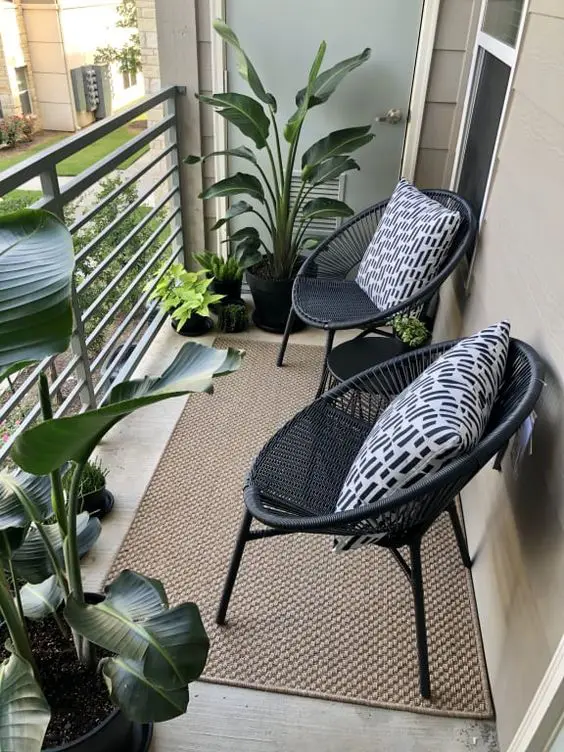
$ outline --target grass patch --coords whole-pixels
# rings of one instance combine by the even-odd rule
[[[65,133],[57,134],[41,139],[24,149],[12,149],[0,151],[0,172],[9,168],[37,154],[45,149],[66,138],[69,134]]]
[[[126,144],[140,132],[128,125],[124,125],[113,132],[103,137],[99,140],[59,163],[57,171],[60,176],[75,176],[107,156],[116,149]],[[119,165],[119,169],[125,169],[135,162],[141,156],[149,150],[148,144]]]
[[[0,199],[0,216],[12,212],[25,208],[39,200],[43,195],[41,191],[28,190],[22,189],[16,189],[7,194]]]

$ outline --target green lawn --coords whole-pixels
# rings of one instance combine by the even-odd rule
[[[57,167],[58,174],[62,176],[75,176],[105,157],[117,148],[125,144],[141,132],[125,125],[63,161]],[[11,154],[1,152],[0,157],[0,172],[38,153],[44,149],[65,138],[69,134],[63,134],[50,137],[24,151]],[[140,156],[148,151],[149,146],[145,146],[121,164],[118,169],[126,169],[137,160]]]
[[[23,151],[18,151],[4,150],[0,151],[0,171],[7,169],[30,157],[35,155],[46,148],[55,144],[68,136],[67,132],[66,133],[56,134],[45,139],[40,142],[33,145]]]
[[[19,210],[25,208],[41,198],[43,195],[41,191],[27,190],[21,189],[17,189],[7,194],[0,199],[0,215]]]

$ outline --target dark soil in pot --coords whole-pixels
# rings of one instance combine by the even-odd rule
[[[255,307],[253,315],[253,320],[256,326],[267,331],[277,333],[283,333],[291,307],[291,296],[294,279],[304,259],[300,259],[295,268],[292,277],[288,279],[273,279],[268,273],[267,267],[263,264],[247,271],[247,279]],[[296,317],[293,327],[292,332],[300,331],[306,325]]]
[[[96,672],[97,661],[110,653],[94,646],[96,653],[94,668],[85,667],[77,659],[71,635],[64,636],[53,619],[48,618],[41,621],[26,621],[33,653],[37,663],[42,689],[51,710],[51,719],[47,729],[42,749],[51,752],[68,749],[78,752],[142,752],[147,749],[152,732],[152,725],[131,724],[111,703],[102,675]],[[3,645],[7,635],[3,626],[0,632],[0,661],[10,656]],[[85,594],[88,602],[99,602],[103,598],[96,594]]]
[[[113,494],[104,487],[86,494],[80,498],[81,508],[82,511],[88,511],[90,515],[97,517],[100,519],[104,518],[113,508],[115,500]]]
[[[171,326],[179,335],[192,337],[204,335],[212,329],[213,325],[211,318],[197,314],[193,314],[179,330],[177,323],[174,319],[171,319]]]

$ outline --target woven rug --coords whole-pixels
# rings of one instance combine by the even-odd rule
[[[204,679],[210,681],[265,690],[430,713],[479,718],[491,717],[492,710],[470,577],[462,565],[447,515],[443,515],[423,541],[423,560],[433,701],[424,701],[418,693],[418,669],[412,599],[409,584],[389,552],[376,547],[338,555],[332,553],[330,537],[298,535],[254,541],[247,545],[228,614],[229,627],[216,627],[213,619],[243,510],[242,485],[253,458],[271,434],[314,396],[322,360],[322,348],[291,344],[284,369],[275,368],[277,345],[224,337],[216,342],[216,347],[242,347],[248,352],[238,373],[215,380],[215,394],[191,396],[175,428],[114,563],[110,578],[125,566],[163,580],[172,604],[188,599],[199,603],[212,645]]]

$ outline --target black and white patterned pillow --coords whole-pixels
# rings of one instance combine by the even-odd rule
[[[405,179],[401,179],[391,197],[381,220],[359,266],[356,282],[381,311],[389,310],[423,289],[433,278],[443,263],[461,222],[460,214],[447,208],[424,194]]]
[[[436,472],[453,458],[473,448],[482,436],[503,379],[509,344],[509,322],[503,321],[460,341],[430,366],[395,399],[382,414],[365,440],[350,469],[336,505],[336,511],[340,512],[377,501],[393,491],[411,486],[426,476]],[[349,550],[363,543],[374,543],[383,533],[336,540],[336,550]]]

